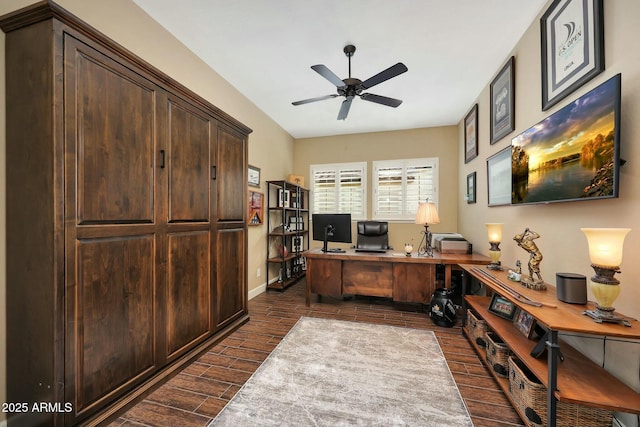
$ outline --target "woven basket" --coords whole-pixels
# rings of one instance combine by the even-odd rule
[[[492,368],[496,375],[505,378],[509,377],[508,372],[509,366],[508,359],[510,355],[510,351],[507,345],[493,332],[485,332],[486,352],[486,358],[488,363]]]
[[[475,316],[471,310],[467,310],[467,326],[470,338],[474,342],[481,347],[486,347],[485,334],[488,329],[487,325],[485,321]]]
[[[509,369],[509,390],[513,401],[516,405],[527,418],[529,427],[541,427],[547,425],[547,388],[537,380],[533,374],[519,360],[510,355],[508,359]],[[556,426],[561,427],[610,427],[612,423],[612,411],[563,402],[557,402],[556,413]]]

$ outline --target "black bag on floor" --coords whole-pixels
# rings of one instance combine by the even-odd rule
[[[430,301],[429,308],[429,315],[433,322],[438,326],[451,327],[455,324],[457,317],[456,308],[452,300],[452,291],[445,288],[437,288],[434,293]]]

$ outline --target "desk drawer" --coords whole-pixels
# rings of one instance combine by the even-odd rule
[[[349,261],[343,261],[343,294],[361,295],[385,297],[392,297],[393,293],[393,273],[392,264],[387,262]]]

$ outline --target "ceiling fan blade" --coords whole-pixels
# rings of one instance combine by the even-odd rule
[[[398,107],[402,102],[402,100],[387,97],[379,95],[367,93],[363,93],[365,94],[360,95],[362,99],[368,101],[388,106],[393,107]]]
[[[325,65],[320,64],[311,66],[311,68],[322,76],[337,87],[342,87],[346,84],[335,74],[328,68]]]
[[[368,89],[374,86],[394,77],[409,70],[404,64],[400,62],[371,77],[360,84],[360,87],[364,89]]]
[[[338,115],[337,120],[345,120],[348,114],[353,98],[353,96],[348,96],[345,101],[344,100],[342,104]]]
[[[292,102],[292,105],[296,105],[295,106],[309,103],[323,100],[327,99],[334,98],[341,95],[335,94],[330,94],[332,95],[328,95],[317,97],[311,98],[303,100]]]

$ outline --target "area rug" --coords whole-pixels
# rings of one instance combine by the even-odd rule
[[[433,332],[408,328],[324,319],[303,317],[294,326],[260,367],[211,423],[209,427],[290,426],[473,426],[472,422]]]

